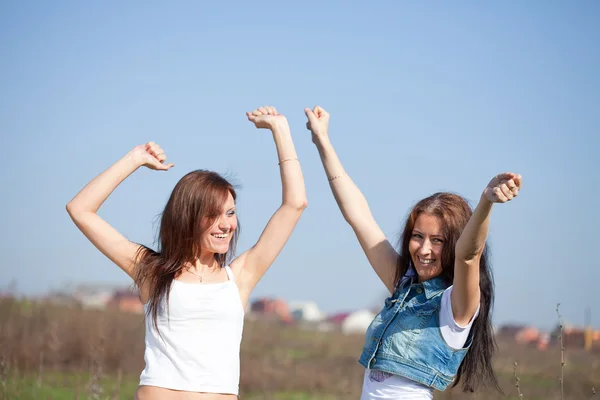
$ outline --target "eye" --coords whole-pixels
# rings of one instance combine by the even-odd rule
[[[232,216],[236,214],[235,211],[236,210],[231,210],[227,212],[227,216]]]
[[[443,243],[443,240],[438,238],[434,238],[433,240],[432,238],[432,242],[440,244]]]
[[[422,235],[417,233],[413,233],[411,236],[411,238],[413,238],[422,239]]]

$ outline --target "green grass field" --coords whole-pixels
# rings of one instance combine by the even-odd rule
[[[144,326],[142,316],[106,311],[72,309],[30,304],[24,305],[0,299],[0,400],[122,399],[133,399],[143,367]],[[241,358],[240,399],[303,400],[359,399],[364,369],[356,362],[365,340],[361,335],[343,335],[337,332],[318,332],[261,320],[247,320],[242,343]],[[560,396],[561,353],[557,345],[543,351],[501,340],[494,364],[504,395],[489,389],[472,394],[463,393],[457,388],[434,394],[436,400],[464,399],[482,400],[519,399],[514,378],[514,363],[518,362],[518,372],[523,399],[562,400]],[[600,388],[600,354],[567,347],[565,354],[564,379],[564,400],[592,400],[592,387]]]
[[[81,373],[64,373],[53,372],[45,375],[41,381],[38,376],[30,374],[26,376],[17,377],[9,376],[2,399],[37,400],[74,400],[89,399],[132,400],[140,378],[136,376],[120,378],[113,376],[105,376],[95,385],[91,385],[91,375]],[[318,394],[303,392],[274,392],[270,393],[250,393],[242,395],[245,400],[256,400],[268,398],[274,400],[334,400],[338,398],[334,395]]]

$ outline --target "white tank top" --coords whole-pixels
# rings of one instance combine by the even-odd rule
[[[239,390],[240,348],[244,318],[244,310],[230,266],[225,266],[229,281],[221,283],[185,283],[174,279],[170,291],[168,314],[164,299],[160,304],[157,322],[159,330],[157,333],[151,317],[146,318],[145,360],[146,366],[140,377],[140,384],[184,391],[231,394],[237,395]]]

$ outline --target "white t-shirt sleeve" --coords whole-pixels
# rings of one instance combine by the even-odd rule
[[[473,322],[478,315],[480,308],[479,306],[470,322],[465,326],[460,326],[454,319],[451,302],[451,295],[453,286],[448,287],[442,295],[440,313],[440,328],[442,336],[447,344],[454,349],[460,349],[464,347],[471,329]]]

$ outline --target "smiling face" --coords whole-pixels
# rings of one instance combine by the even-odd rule
[[[418,215],[411,233],[408,249],[412,262],[419,277],[420,281],[425,281],[436,277],[440,275],[442,271],[442,252],[444,244],[444,239],[442,231],[442,221],[436,216],[423,212]]]
[[[237,227],[237,218],[234,199],[231,193],[228,193],[227,199],[223,205],[221,212],[203,234],[201,238],[201,248],[203,253],[207,253],[226,254],[229,249],[229,245],[232,238]],[[206,219],[202,222],[206,224]]]

